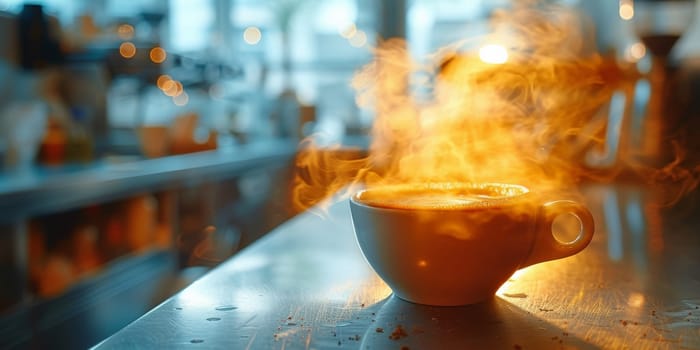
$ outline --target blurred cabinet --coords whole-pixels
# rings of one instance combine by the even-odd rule
[[[296,152],[296,143],[291,141],[267,141],[226,149],[115,164],[93,164],[80,169],[40,170],[22,176],[0,174],[0,340],[0,347],[81,348],[93,345],[141,315],[182,287],[180,273],[190,266],[211,268],[292,215],[286,203],[293,158]]]

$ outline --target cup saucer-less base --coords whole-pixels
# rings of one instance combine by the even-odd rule
[[[351,216],[358,244],[367,262],[399,298],[415,303],[439,306],[452,306],[474,304],[491,298],[502,284],[519,268],[576,254],[588,245],[594,232],[593,216],[582,204],[567,200],[544,201],[515,185],[496,184],[476,186],[466,184],[462,187],[440,187],[467,193],[471,191],[478,194],[487,188],[492,192],[498,189],[503,196],[466,206],[432,207],[399,207],[383,206],[376,199],[386,195],[411,196],[417,191],[408,187],[392,192],[385,189],[360,191],[350,199]],[[581,225],[579,234],[572,242],[560,242],[552,235],[552,221],[561,214],[572,214],[578,218]]]

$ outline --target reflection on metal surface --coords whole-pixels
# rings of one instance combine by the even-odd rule
[[[212,305],[215,301],[209,293],[205,293],[198,289],[194,288],[189,288],[184,290],[180,293],[179,298],[180,304],[189,307],[206,307]]]
[[[632,307],[638,308],[643,306],[645,302],[645,296],[641,293],[637,292],[633,292],[635,293],[630,294],[627,304],[628,305]]]
[[[372,305],[388,297],[392,292],[390,288],[377,276],[367,276],[368,278],[364,280],[354,280],[343,283],[336,284],[327,289],[321,296],[328,300],[343,303],[343,308],[353,308],[360,304]]]
[[[517,270],[516,270],[514,274],[496,291],[496,295],[498,296],[502,296],[509,291],[510,286],[516,281],[523,275],[525,274],[528,269],[529,268],[525,268]]]
[[[644,212],[647,220],[647,225],[649,240],[649,245],[652,252],[661,252],[664,248],[664,233],[662,216],[660,208],[657,204],[652,203],[647,205],[646,203]]]
[[[700,299],[692,300],[681,300],[682,306],[673,311],[664,312],[662,316],[664,318],[661,324],[662,329],[668,332],[676,333],[680,333],[677,341],[680,348],[695,349],[700,349]]]
[[[664,316],[667,316],[669,319],[665,327],[671,329],[681,328],[685,328],[685,327],[697,329],[699,333],[698,336],[700,336],[700,298],[695,300],[682,300],[683,307],[676,311],[670,311],[664,312]]]
[[[429,349],[438,347],[444,349],[488,349],[497,348],[510,349],[514,348],[539,349],[565,347],[583,348],[592,347],[582,339],[543,320],[536,315],[498,298],[483,303],[459,307],[434,307],[410,303],[392,296],[377,310],[375,322],[363,333],[360,349],[389,349],[406,347],[412,349]]]
[[[658,227],[662,225],[659,212],[660,208],[655,202],[659,201],[651,191],[642,191],[638,189],[622,188],[606,188],[603,192],[602,214],[607,235],[608,255],[611,260],[616,261],[630,260],[638,272],[643,274],[647,271],[650,252],[658,251],[658,244],[663,242],[662,230]]]
[[[643,239],[644,237],[646,226],[641,206],[641,199],[639,193],[634,193],[630,196],[630,200],[627,204],[626,211],[626,215],[627,221],[629,225],[630,230],[633,236]]]
[[[606,192],[605,202],[603,204],[605,216],[605,223],[608,234],[608,255],[613,261],[617,261],[621,260],[623,256],[622,237],[622,226],[618,210],[618,206],[617,193],[613,191]]]

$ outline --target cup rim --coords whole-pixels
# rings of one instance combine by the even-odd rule
[[[532,193],[528,187],[518,184],[491,182],[484,182],[480,183],[470,182],[440,182],[436,183],[395,184],[379,185],[363,188],[357,191],[350,196],[350,201],[355,205],[376,209],[403,211],[455,211],[474,210],[495,207],[500,207],[512,205],[523,202],[527,198],[531,197]],[[449,193],[450,190],[469,189],[488,189],[491,188],[508,188],[519,192],[501,197],[492,198],[476,205],[462,206],[432,207],[422,207],[396,206],[380,203],[371,203],[361,198],[364,194],[372,191],[383,190],[414,190],[418,191],[426,189],[432,189]]]

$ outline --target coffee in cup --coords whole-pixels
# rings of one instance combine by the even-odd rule
[[[352,219],[358,243],[367,261],[398,297],[415,303],[447,306],[471,304],[486,300],[518,269],[537,263],[566,257],[577,253],[587,246],[592,238],[594,227],[592,215],[581,203],[568,200],[546,201],[539,195],[520,185],[492,183],[441,183],[443,184],[399,185],[375,187],[356,192],[350,199]],[[555,218],[564,214],[573,214],[581,224],[578,236],[571,242],[561,242],[552,234],[552,224]]]

